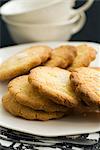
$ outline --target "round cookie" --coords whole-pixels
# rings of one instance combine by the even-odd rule
[[[47,112],[49,113],[42,111],[37,111],[35,110],[20,104],[15,101],[12,96],[8,93],[3,97],[2,101],[4,108],[10,113],[15,116],[21,117],[25,119],[32,120],[41,120],[45,121],[47,120],[60,118],[64,116],[64,113],[62,112],[53,112],[51,113]]]
[[[24,75],[19,77],[18,77],[14,79],[11,81],[10,82],[8,86],[8,89],[10,93],[14,98],[16,101],[17,102],[23,105],[28,106],[36,110],[43,110],[47,112],[52,112],[59,111],[64,112],[68,111],[68,108],[64,106],[60,105],[59,105],[55,103],[49,99],[45,97],[40,95],[40,94],[36,89],[32,88],[31,84],[29,84],[28,79],[28,75]]]
[[[47,46],[34,46],[32,47],[27,49],[19,52],[16,54],[10,57],[6,60],[0,65],[0,80],[2,81],[6,80],[11,79],[17,76],[28,73],[30,70],[31,69],[36,66],[40,65],[40,64],[45,62],[51,55],[51,48],[50,48]]]
[[[82,68],[77,69],[73,72],[71,74],[71,83],[74,90],[78,97],[79,97],[89,106],[95,106],[99,107],[100,110],[100,71],[99,69],[95,69],[86,67],[82,67]]]
[[[89,66],[89,65],[96,57],[96,50],[90,46],[86,44],[81,44],[83,45],[76,46],[77,51],[77,55],[74,60],[72,64],[71,63],[71,67],[70,65],[68,69],[67,67],[68,70],[73,71],[74,71],[74,69],[81,67],[85,67]]]
[[[48,97],[49,99],[49,97],[55,102],[59,104],[66,105],[64,106],[71,107],[76,107],[79,103],[77,98],[70,85],[70,81],[69,76],[70,76],[70,72],[66,70],[58,68],[59,67],[49,67],[46,66],[42,67],[38,67],[34,69],[32,69],[29,75],[29,81],[32,86],[38,89],[39,92],[44,95]]]
[[[72,64],[77,54],[77,50],[75,46],[64,45],[59,47],[58,47],[53,50],[52,53],[51,58],[43,65],[48,66],[56,67],[65,68]]]

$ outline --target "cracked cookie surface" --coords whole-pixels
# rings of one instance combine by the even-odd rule
[[[58,68],[59,67],[49,67],[45,66],[43,67],[39,67],[32,69],[29,75],[29,81],[32,86],[36,88],[37,88],[38,91],[42,94],[48,97],[49,99],[49,97],[55,102],[59,104],[60,104],[70,107],[76,107],[78,104],[79,103],[70,85],[70,81],[69,76],[70,76],[70,72],[66,70]]]
[[[68,70],[72,71],[76,68],[82,67],[86,67],[90,65],[89,64],[96,58],[96,53],[95,49],[91,47],[86,44],[81,44],[83,45],[76,46],[77,50],[77,55],[74,60],[72,64],[68,69]]]
[[[95,69],[86,67],[82,67],[82,68],[77,69],[73,72],[71,74],[71,83],[74,90],[78,97],[79,97],[89,106],[98,106],[100,109],[100,71],[99,69]]]
[[[77,51],[76,47],[72,46],[64,45],[66,46],[61,46],[56,48],[52,51],[51,58],[43,65],[45,66],[49,66],[56,67],[65,68],[72,64],[76,56],[77,52]]]
[[[8,85],[8,89],[11,95],[14,97],[15,101],[23,105],[28,106],[36,110],[43,110],[47,112],[56,112],[54,111],[67,112],[68,110],[68,108],[62,105],[59,105],[55,103],[51,100],[50,99],[45,97],[38,92],[35,88],[34,89],[30,83],[29,85],[28,79],[28,75],[24,75],[19,77],[18,77],[12,80]]]
[[[21,51],[10,57],[6,60],[0,65],[0,80],[3,81],[5,80],[9,80],[17,76],[25,74],[29,72],[30,70],[31,69],[45,62],[51,55],[51,53],[52,49],[47,46],[33,46],[33,47],[25,49],[26,50]]]

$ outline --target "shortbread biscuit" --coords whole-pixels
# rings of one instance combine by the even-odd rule
[[[12,96],[8,93],[3,97],[2,101],[4,108],[10,113],[15,116],[21,117],[25,119],[32,120],[41,120],[45,121],[47,120],[60,118],[64,116],[64,113],[62,112],[53,112],[51,113],[47,112],[49,113],[42,111],[37,111],[35,110],[20,104],[15,101]]]
[[[82,68],[77,69],[73,72],[72,73],[70,79],[71,77],[71,82],[73,89],[77,95],[79,97],[89,106],[96,106],[100,108],[100,71],[98,69],[94,69],[86,67],[82,67]]]
[[[58,68],[59,67],[49,67],[45,66],[43,67],[39,67],[32,69],[29,75],[29,81],[32,86],[38,89],[39,92],[44,95],[48,97],[49,98],[50,98],[55,102],[59,104],[60,104],[70,107],[76,107],[78,105],[78,101],[70,85],[70,81],[69,76],[70,76],[70,72],[66,70]]]
[[[71,46],[65,45],[66,46],[61,46],[57,48],[55,48],[52,52],[52,54],[50,60],[49,60],[43,65],[47,66],[56,67],[65,68],[72,64],[75,58],[77,53],[76,52],[77,50],[75,46]]]
[[[77,49],[77,55],[72,64],[72,65],[67,69],[71,71],[75,69],[76,68],[82,67],[86,67],[89,66],[89,65],[91,62],[92,61],[96,58],[96,53],[95,49],[85,44],[81,45],[80,45],[76,47]]]
[[[28,73],[30,70],[31,69],[35,67],[36,66],[40,65],[40,64],[45,62],[51,55],[51,48],[50,48],[46,46],[34,46],[25,50],[21,51],[14,55],[9,58],[0,65],[0,80],[6,80],[11,79],[17,76]]]
[[[28,79],[28,75],[22,75],[24,76],[17,77],[11,81],[10,82],[8,86],[8,89],[10,93],[14,98],[16,101],[17,102],[23,105],[28,106],[34,109],[35,110],[43,110],[48,112],[52,112],[59,111],[64,112],[68,111],[68,108],[64,106],[59,105],[50,100],[51,99],[45,98],[46,97],[40,95],[40,93],[38,93],[36,89],[32,88],[33,87],[29,84]]]

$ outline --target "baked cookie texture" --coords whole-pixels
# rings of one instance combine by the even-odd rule
[[[51,99],[55,102],[59,104],[66,105],[64,106],[71,107],[76,107],[79,103],[77,98],[70,85],[70,81],[69,76],[70,76],[70,72],[66,70],[58,68],[59,67],[50,67],[44,66],[46,67],[42,66],[44,67],[39,67],[32,69],[29,75],[29,80],[30,84],[34,87],[32,88],[37,88],[38,91],[45,96]]]
[[[77,54],[77,50],[75,46],[71,46],[65,45],[66,46],[61,46],[57,48],[55,48],[52,52],[51,58],[43,65],[47,66],[56,67],[65,68],[72,64]]]
[[[9,58],[3,62],[0,66],[0,80],[2,81],[11,79],[17,76],[25,74],[29,72],[30,70],[31,69],[45,62],[51,55],[51,53],[52,49],[47,46],[43,46],[44,45],[40,46],[34,46],[25,50],[21,51],[14,55]]]
[[[2,101],[4,108],[10,113],[15,116],[21,117],[25,119],[32,120],[41,120],[45,121],[47,120],[60,118],[64,116],[65,114],[62,112],[51,112],[51,113],[43,111],[37,111],[35,110],[20,104],[16,102],[12,96],[8,93],[4,95]]]
[[[96,58],[96,53],[95,49],[91,47],[86,44],[81,44],[83,45],[76,46],[77,50],[77,55],[72,64],[68,69],[68,70],[72,71],[76,68],[82,67],[86,67],[89,66],[89,65],[91,62],[92,61]]]
[[[59,105],[55,103],[49,99],[41,95],[40,94],[36,89],[31,86],[31,84],[29,84],[28,79],[28,75],[22,75],[24,76],[17,77],[11,81],[10,82],[8,85],[8,89],[10,94],[13,96],[15,101],[23,105],[33,108],[35,110],[43,110],[47,112],[56,112],[54,111],[67,112],[68,110],[68,108],[62,105]]]
[[[100,111],[100,70],[86,67],[82,67],[82,68],[77,69],[73,72],[72,72],[70,77],[71,81],[71,84],[73,89],[79,98],[81,98],[85,103],[86,104],[89,106],[97,106],[99,109]]]
[[[21,51],[10,58],[0,65],[0,81],[9,80],[15,77],[17,77],[8,83],[8,91],[3,97],[2,102],[5,109],[13,115],[24,118],[30,120],[46,120],[60,118],[65,115],[72,114],[91,114],[96,115],[97,113],[100,117],[100,67],[86,67],[96,58],[96,51],[91,47],[85,44],[77,46],[69,46],[67,45],[58,47],[53,50],[47,46],[39,45],[41,46],[34,46],[25,50]],[[25,74],[29,73],[30,70],[30,75],[24,75]],[[60,68],[66,68],[66,70]],[[18,76],[22,75],[24,76]]]

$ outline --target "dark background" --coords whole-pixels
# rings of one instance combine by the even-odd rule
[[[86,13],[87,17],[87,21],[83,29],[72,37],[71,40],[72,41],[91,41],[100,43],[100,0],[95,0],[94,4],[91,7]],[[1,15],[0,17],[0,47],[3,47],[13,45],[15,44],[11,37],[10,36],[7,30],[6,26],[2,20],[1,19]],[[82,3],[83,5],[83,0],[77,0],[76,7],[79,7]],[[0,6],[1,6],[6,2],[10,0],[0,0]]]

